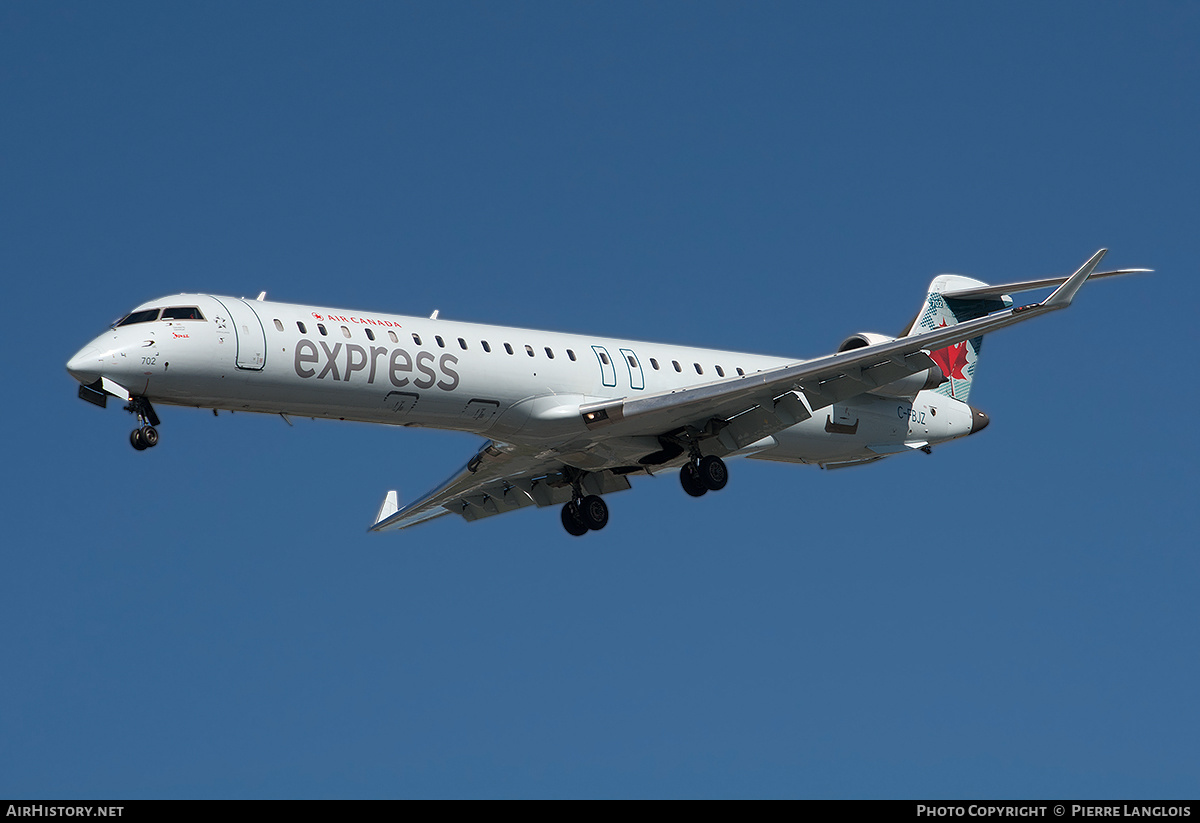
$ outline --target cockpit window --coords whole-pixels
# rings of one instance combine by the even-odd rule
[[[194,307],[170,307],[163,310],[161,320],[203,320],[204,318],[198,308]]]
[[[157,319],[159,314],[159,309],[156,308],[133,312],[117,323],[117,327],[153,321]]]

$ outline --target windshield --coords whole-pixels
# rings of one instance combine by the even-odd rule
[[[159,312],[158,308],[133,312],[115,324],[116,328],[117,327],[153,321],[157,319]]]

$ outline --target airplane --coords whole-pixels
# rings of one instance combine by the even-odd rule
[[[101,407],[113,396],[139,421],[129,440],[139,452],[159,444],[157,404],[295,416],[459,430],[489,438],[456,474],[423,497],[401,508],[396,491],[388,491],[370,531],[402,529],[452,513],[473,521],[531,506],[559,506],[563,528],[574,537],[604,528],[610,516],[603,496],[631,488],[631,477],[677,470],[685,493],[696,497],[723,489],[728,481],[727,457],[743,457],[840,468],[871,463],[977,433],[989,424],[989,416],[968,403],[984,334],[1069,306],[1085,280],[1151,270],[1094,271],[1107,250],[1101,249],[1070,277],[1051,277],[993,286],[958,274],[935,277],[919,312],[897,338],[864,331],[850,336],[831,355],[804,360],[444,320],[282,303],[202,294],[181,294],[143,303],[81,349],[66,365],[79,384],[79,397]],[[1043,301],[1015,306],[1011,294],[1056,286]]]

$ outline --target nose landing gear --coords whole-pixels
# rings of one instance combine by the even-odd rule
[[[160,420],[149,401],[144,397],[133,397],[124,409],[137,416],[140,425],[130,433],[130,442],[135,450],[141,451],[154,446],[159,442],[159,435],[155,427],[160,424]]]
[[[139,451],[152,447],[158,443],[159,437],[157,430],[153,427],[148,425],[135,429],[131,432],[130,439],[132,447]]]

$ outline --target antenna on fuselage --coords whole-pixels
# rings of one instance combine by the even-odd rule
[[[438,310],[435,309],[431,315],[429,319],[434,320],[438,319]]]
[[[256,299],[256,301],[261,302],[265,299],[267,292],[265,291],[261,291],[263,292],[260,292]]]

